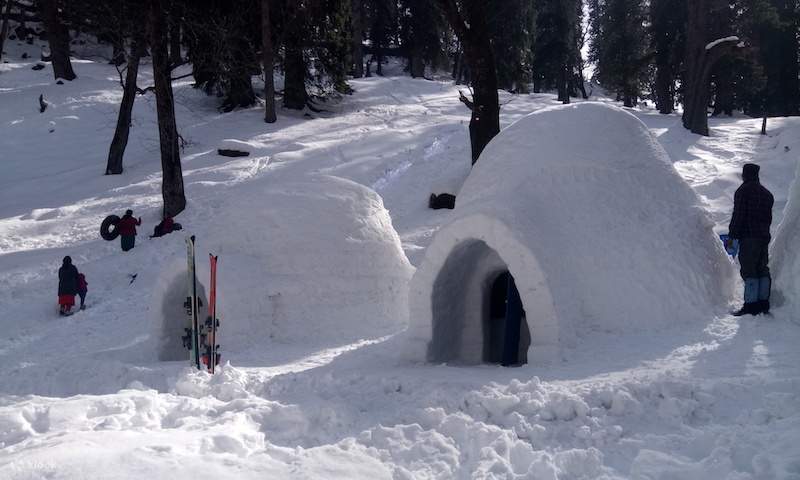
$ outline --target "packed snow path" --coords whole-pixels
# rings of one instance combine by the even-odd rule
[[[705,324],[621,337],[589,331],[559,364],[506,369],[490,366],[469,368],[397,362],[397,337],[379,337],[361,317],[342,327],[363,329],[363,341],[342,346],[310,334],[304,343],[265,341],[233,356],[217,377],[191,372],[183,362],[157,362],[147,354],[151,286],[164,267],[184,253],[180,234],[149,242],[145,237],[158,218],[160,177],[152,97],[138,98],[124,176],[101,176],[120,92],[113,67],[88,61],[77,64],[78,81],[54,86],[49,71],[31,72],[29,63],[14,60],[0,67],[0,149],[4,169],[0,183],[0,363],[0,479],[131,478],[505,478],[800,479],[800,336],[797,325],[777,312],[770,318],[709,318]],[[243,185],[276,188],[270,181],[319,173],[341,176],[379,191],[390,211],[408,257],[416,265],[431,237],[450,212],[426,209],[429,192],[456,192],[469,172],[466,113],[451,84],[389,77],[353,81],[356,93],[314,120],[282,111],[277,125],[263,125],[259,109],[218,115],[214,102],[183,83],[177,86],[179,126],[185,139],[184,170],[190,208],[178,219],[201,237],[212,230],[216,209]],[[772,119],[768,138],[757,135],[760,121],[742,118],[712,120],[709,139],[685,133],[678,117],[636,112],[658,137],[684,178],[703,196],[720,232],[725,229],[742,162],[761,162],[766,185],[776,194],[776,224],[800,153],[798,119]],[[64,254],[71,254],[90,280],[89,309],[65,320],[54,315],[55,270]],[[100,241],[96,232],[101,218],[132,206],[146,223],[133,254],[123,257],[117,244]],[[555,102],[551,95],[503,96],[502,125]],[[252,151],[249,158],[229,160],[214,155],[217,148],[233,144]],[[43,115],[34,109],[40,92],[51,105]]]

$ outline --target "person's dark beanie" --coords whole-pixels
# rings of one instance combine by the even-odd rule
[[[65,256],[63,259],[63,264],[66,265],[70,265],[72,261],[70,256]]]
[[[130,210],[126,210],[125,215],[128,215],[129,216],[133,214],[132,210],[128,209]]]
[[[745,181],[758,180],[760,168],[757,164],[748,163],[744,164],[742,172],[742,179]]]

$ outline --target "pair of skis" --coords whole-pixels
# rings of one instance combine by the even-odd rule
[[[210,265],[210,290],[208,316],[202,324],[199,318],[199,309],[203,304],[197,294],[197,282],[195,270],[195,237],[191,236],[186,240],[187,246],[188,295],[184,304],[189,320],[183,339],[184,345],[190,352],[190,363],[198,369],[206,368],[208,372],[213,374],[221,356],[218,352],[217,337],[217,330],[219,326],[219,320],[216,315],[216,285],[217,257],[209,253]]]

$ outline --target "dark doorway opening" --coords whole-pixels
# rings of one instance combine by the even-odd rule
[[[513,277],[509,272],[505,271],[496,276],[491,283],[489,297],[487,317],[484,322],[484,361],[488,363],[496,363],[505,366],[521,365],[527,363],[527,350],[530,344],[530,334],[526,319],[526,315]]]

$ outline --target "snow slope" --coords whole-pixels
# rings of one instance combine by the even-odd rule
[[[664,329],[658,333],[596,334],[582,339],[554,365],[507,369],[398,362],[399,339],[386,333],[404,320],[371,323],[375,307],[348,296],[341,301],[364,306],[337,318],[343,337],[310,328],[300,341],[289,335],[252,346],[226,344],[222,326],[223,357],[230,362],[214,377],[189,370],[183,361],[163,362],[154,357],[153,319],[159,319],[162,280],[185,256],[182,234],[151,240],[141,235],[133,252],[123,255],[117,244],[101,241],[96,231],[103,216],[132,207],[150,232],[160,213],[159,166],[153,97],[138,97],[124,176],[102,176],[120,92],[113,67],[88,61],[76,63],[77,81],[55,86],[49,69],[33,72],[17,51],[0,71],[0,363],[0,479],[241,478],[501,478],[800,479],[800,335],[787,309],[777,308],[773,317],[736,319],[726,315]],[[376,238],[376,249],[396,249],[374,190],[381,196],[408,259],[417,265],[434,233],[453,213],[426,209],[428,193],[458,190],[469,173],[467,116],[453,85],[387,76],[353,81],[356,92],[314,119],[281,111],[278,124],[263,125],[260,109],[218,114],[215,101],[180,83],[176,87],[178,125],[187,143],[183,163],[189,206],[177,220],[200,240],[200,250],[220,253],[220,271],[235,265],[247,274],[225,273],[221,318],[234,322],[250,305],[241,303],[251,287],[266,292],[273,284],[250,286],[259,265],[229,252],[264,245],[266,257],[305,267],[312,258],[270,257],[270,244],[283,249],[293,234],[269,227],[276,239],[247,239],[215,226],[228,221],[235,230],[252,215],[265,220],[281,213],[266,200],[294,196],[284,185],[306,186],[325,175],[319,199],[310,191],[297,196],[296,208],[327,226],[346,211],[324,218],[325,196],[353,205],[357,215],[374,212],[355,238]],[[762,164],[765,183],[776,194],[776,220],[786,201],[799,149],[784,153],[777,145],[800,137],[797,119],[773,119],[770,137],[759,137],[757,119],[712,119],[712,138],[687,135],[676,116],[660,116],[646,109],[633,112],[652,130],[680,173],[699,194],[720,232],[725,227],[740,164],[753,159]],[[89,309],[65,320],[54,313],[55,272],[64,254],[70,254],[89,280]],[[552,95],[503,96],[503,126],[556,102]],[[325,325],[331,299],[310,297],[310,304],[328,307],[306,312],[310,324]],[[251,157],[232,160],[215,155],[216,148],[232,142],[249,149]],[[301,245],[307,235],[323,235],[300,217],[292,226]],[[36,100],[42,92],[51,106],[40,115]],[[396,276],[409,267],[394,254]],[[146,86],[150,73],[145,65],[140,82]]]

